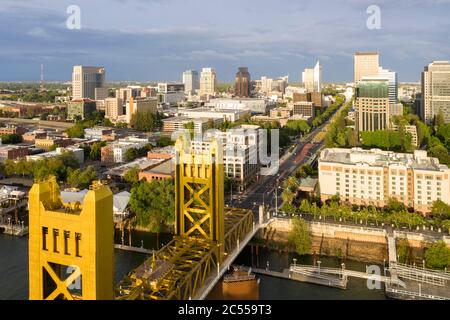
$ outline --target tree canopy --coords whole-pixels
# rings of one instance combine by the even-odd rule
[[[438,241],[430,246],[425,253],[425,258],[426,264],[428,268],[444,270],[443,269],[450,267],[450,248],[448,248],[444,241]]]
[[[292,228],[289,234],[289,241],[295,245],[296,253],[300,255],[305,255],[310,253],[311,249],[311,240],[309,231],[307,223],[303,219],[297,218],[292,219]]]
[[[132,212],[136,214],[136,221],[139,226],[149,229],[150,232],[161,232],[164,225],[165,226],[171,226],[174,222],[175,200],[174,180],[153,180],[150,182],[142,181],[133,187],[131,191],[130,206]]]

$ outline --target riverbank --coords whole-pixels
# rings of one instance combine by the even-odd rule
[[[383,263],[389,260],[388,254],[387,233],[386,229],[360,226],[345,225],[314,221],[307,221],[310,231],[312,244],[310,254],[317,254],[323,256],[342,258],[368,263]],[[295,247],[289,243],[288,238],[291,227],[291,219],[277,219],[276,217],[264,232],[260,232],[257,237],[253,240],[253,244],[285,252],[295,252]],[[421,264],[424,257],[427,246],[432,243],[439,240],[443,240],[450,246],[449,238],[443,234],[440,239],[433,236],[417,233],[395,230],[393,234],[397,241],[397,247],[400,239],[408,245],[406,255],[410,264],[416,263]]]

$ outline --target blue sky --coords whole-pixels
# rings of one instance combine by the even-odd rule
[[[266,0],[19,0],[0,0],[0,81],[39,80],[40,64],[44,63],[46,80],[70,80],[72,65],[77,64],[106,66],[108,80],[171,81],[181,80],[182,70],[215,67],[220,81],[231,81],[239,66],[248,66],[252,77],[290,75],[291,82],[298,82],[303,69],[314,65],[318,58],[322,62],[325,81],[351,81],[353,76],[353,51],[376,50],[380,52],[383,67],[398,71],[400,81],[418,81],[424,66],[433,60],[450,60],[450,0]],[[381,30],[370,30],[366,28],[367,7],[374,4],[381,8]],[[68,5],[78,5],[81,10],[81,30],[70,30],[66,28]]]

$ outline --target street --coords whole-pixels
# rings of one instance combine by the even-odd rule
[[[231,207],[236,207],[246,209],[250,209],[257,213],[259,205],[267,205],[272,208],[276,208],[275,200],[277,193],[277,187],[282,186],[285,180],[298,168],[306,163],[311,158],[317,155],[323,147],[324,142],[318,143],[313,143],[315,136],[320,132],[330,123],[346,104],[345,102],[326,122],[316,128],[307,135],[295,142],[295,148],[285,160],[281,159],[278,173],[274,175],[259,175],[258,180],[237,199],[230,199],[229,195],[226,195],[228,199],[227,204]],[[277,205],[279,210],[282,203],[281,194],[278,189]],[[308,150],[303,156],[302,152],[304,148]]]

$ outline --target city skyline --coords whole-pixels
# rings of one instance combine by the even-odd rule
[[[235,2],[219,3],[199,0],[188,3],[177,1],[96,1],[92,3],[82,0],[77,3],[81,10],[81,30],[66,29],[67,7],[74,3],[65,0],[52,3],[48,0],[18,1],[5,0],[0,7],[1,33],[4,47],[0,64],[0,81],[39,81],[41,63],[45,65],[45,81],[70,81],[72,65],[102,65],[108,70],[108,81],[181,81],[182,72],[189,69],[200,71],[203,67],[215,68],[219,82],[232,82],[237,68],[243,65],[248,66],[254,80],[263,76],[276,77],[288,73],[292,82],[300,82],[299,76],[302,70],[320,60],[324,70],[324,82],[351,82],[354,51],[379,51],[381,58],[381,64],[398,73],[400,82],[419,81],[423,67],[435,60],[449,60],[450,54],[447,13],[450,6],[450,1],[399,1],[392,3],[383,0],[376,3],[381,9],[381,30],[370,30],[365,26],[369,15],[365,11],[372,2],[347,0],[336,3],[328,0],[326,4],[306,3],[290,0],[282,1],[275,12],[265,0],[257,6],[251,1],[234,6]],[[108,14],[98,15],[108,5]],[[411,21],[421,21],[419,25]],[[169,13],[161,16],[159,12]]]

